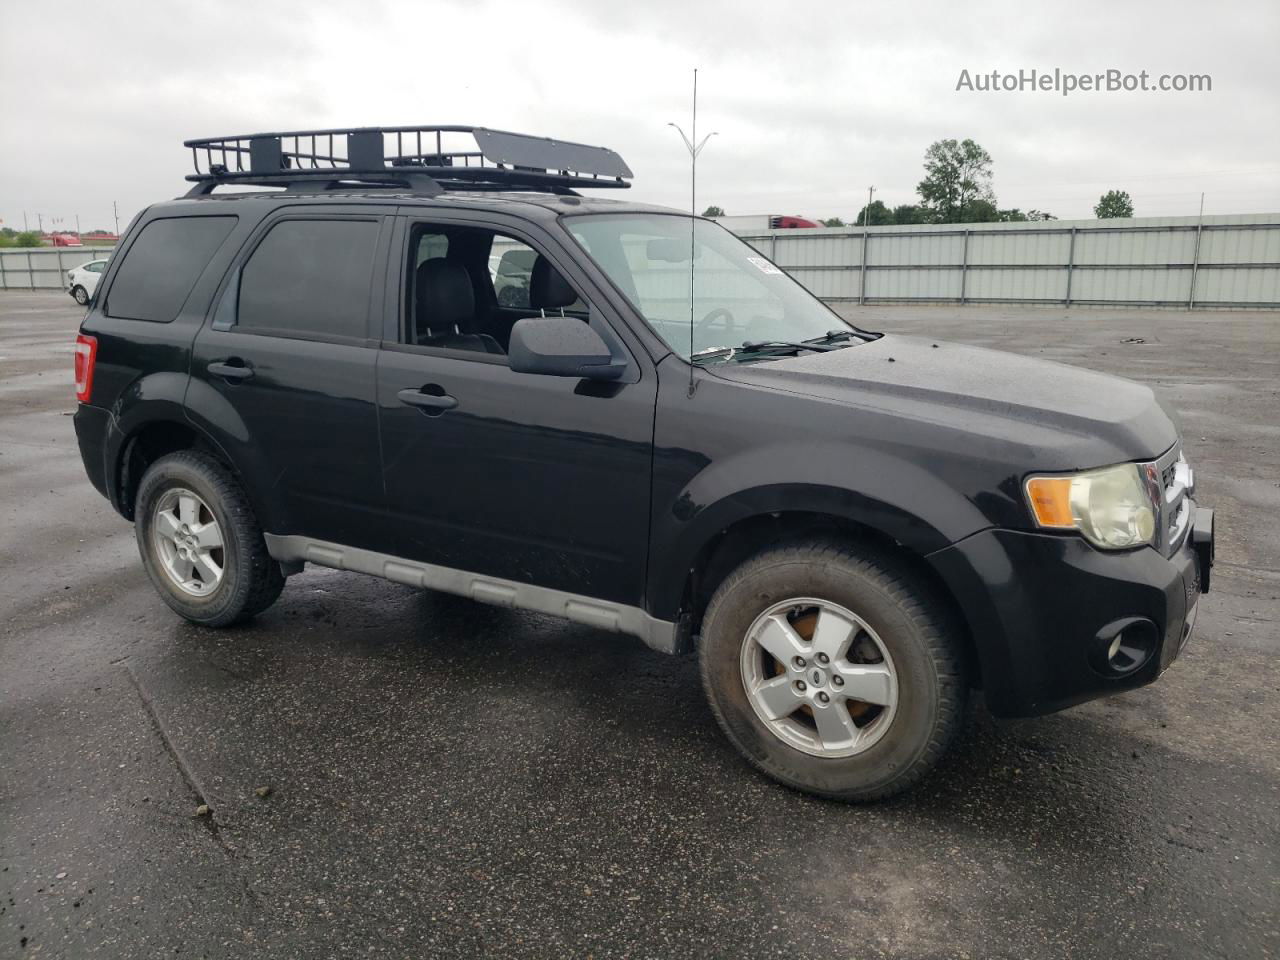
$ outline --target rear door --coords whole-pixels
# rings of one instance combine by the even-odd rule
[[[356,208],[326,208],[323,212],[291,209],[270,218],[254,233],[223,285],[209,322],[194,342],[189,410],[209,421],[268,515],[263,520],[267,533],[304,535],[316,539],[372,549],[386,549],[375,393],[376,340],[370,334],[371,318],[380,314],[389,217]]]
[[[590,280],[551,238],[516,221],[470,220],[459,214],[454,219],[406,217],[393,248],[397,263],[390,272],[387,329],[379,358],[378,395],[388,507],[400,522],[400,555],[416,561],[641,607],[646,563],[656,375],[647,357],[597,297],[593,303]],[[413,270],[424,255],[461,258],[476,285],[476,328],[483,324],[482,314],[538,315],[539,310],[512,306],[515,297],[501,293],[520,279],[497,274],[504,256],[515,250],[526,259],[546,255],[580,294],[583,322],[590,322],[631,364],[626,378],[612,383],[514,373],[504,355],[433,347],[413,343]],[[443,407],[410,406],[404,397],[418,392],[448,398]],[[486,251],[473,232],[460,239],[449,231],[461,227],[473,231],[494,228],[494,241]],[[495,337],[505,343],[504,331],[493,329]]]

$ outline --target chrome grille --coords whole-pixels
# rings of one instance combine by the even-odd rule
[[[1177,443],[1154,463],[1146,465],[1145,473],[1151,486],[1152,497],[1158,506],[1157,527],[1157,546],[1166,556],[1171,555],[1181,547],[1189,531],[1194,505],[1191,495],[1194,491],[1194,476],[1190,467],[1182,457],[1181,444]]]

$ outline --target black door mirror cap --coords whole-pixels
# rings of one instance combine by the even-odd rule
[[[508,351],[508,365],[514,372],[601,380],[615,380],[626,371],[626,362],[616,361],[603,338],[584,321],[574,316],[528,317],[517,321],[512,327]]]

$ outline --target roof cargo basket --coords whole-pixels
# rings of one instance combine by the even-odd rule
[[[571,194],[575,188],[628,188],[632,172],[615,150],[476,126],[452,126],[375,127],[248,134],[185,141],[183,145],[191,149],[195,172],[185,177],[196,184],[188,195],[205,195],[221,184],[275,185],[299,191],[324,191],[351,185],[399,187],[430,195],[447,190],[500,190],[519,189]]]

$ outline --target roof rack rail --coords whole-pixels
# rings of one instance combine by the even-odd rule
[[[245,134],[183,141],[191,149],[195,172],[185,178],[195,183],[188,196],[208,195],[219,184],[282,186],[297,192],[322,192],[351,184],[405,188],[431,196],[447,190],[491,190],[516,188],[570,194],[577,188],[628,188],[632,172],[615,150],[473,126],[444,125],[438,126],[374,127]],[[458,133],[473,137],[476,149],[454,149]]]

